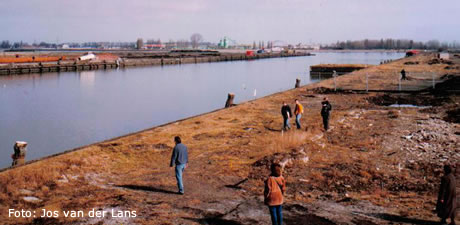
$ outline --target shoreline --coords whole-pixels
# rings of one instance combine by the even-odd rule
[[[204,116],[209,115],[221,111],[228,109],[226,108],[216,109],[211,111],[188,117],[176,120],[155,126],[151,127],[141,130],[129,133],[119,136],[81,146],[66,150],[62,152],[57,153],[47,156],[25,162],[25,164],[14,167],[8,167],[0,169],[0,173],[13,169],[19,168],[31,164],[63,155],[77,151],[96,145],[114,141],[120,139],[139,134],[153,130],[159,128],[178,123]],[[271,97],[278,94],[290,91],[297,89],[295,88],[282,91],[273,93],[263,97],[246,101],[239,103],[231,107],[234,107],[245,104],[249,104],[253,102],[257,101],[261,99]],[[308,84],[313,84],[318,82]]]
[[[4,211],[8,208],[89,210],[96,207],[109,210],[114,207],[127,210],[136,210],[141,217],[119,221],[115,218],[105,218],[94,222],[88,218],[78,218],[71,221],[65,218],[45,218],[40,221],[62,224],[73,222],[80,224],[100,222],[105,223],[173,224],[184,223],[198,224],[215,221],[243,224],[266,223],[269,219],[264,205],[258,198],[269,163],[274,160],[286,161],[286,178],[289,186],[286,195],[286,220],[297,221],[303,216],[311,217],[313,221],[330,221],[325,224],[352,224],[358,221],[368,224],[388,224],[393,221],[363,215],[378,213],[432,221],[434,215],[430,214],[434,204],[436,175],[440,160],[437,145],[445,142],[450,145],[442,147],[453,151],[441,153],[448,154],[453,161],[460,152],[455,150],[459,137],[450,135],[460,128],[454,123],[446,122],[443,118],[448,110],[456,110],[459,97],[454,94],[438,97],[425,86],[416,81],[425,78],[419,70],[436,72],[438,78],[444,82],[450,81],[442,77],[447,74],[455,78],[460,76],[460,69],[447,69],[445,64],[428,64],[432,55],[421,55],[358,71],[336,78],[343,88],[335,93],[332,79],[276,93],[222,110],[217,110],[82,147],[76,150],[0,172],[0,188],[5,191],[0,197],[4,204],[0,209]],[[169,193],[175,189],[175,181],[167,164],[172,146],[172,137],[180,135],[190,150],[191,165],[185,176],[186,195],[181,198]],[[406,82],[407,87],[423,90],[423,95],[403,95],[388,93],[356,93],[346,90],[358,90],[363,88],[363,76],[368,72],[373,74],[375,90],[392,90],[398,82],[387,77],[403,66],[413,80]],[[303,130],[281,133],[280,128],[279,107],[282,101],[299,98],[306,111],[302,121]],[[318,107],[323,97],[328,97],[333,104],[332,131],[322,132]],[[438,133],[438,129],[446,130],[423,152],[417,149],[418,142],[400,137],[415,136],[420,128],[427,133]],[[406,108],[394,109],[385,104],[403,100],[413,104],[423,101],[434,105],[429,109]],[[6,224],[12,223],[29,224],[33,219],[8,218],[2,214]],[[29,202],[23,199],[27,196],[37,197],[40,202]],[[417,65],[405,65],[410,61],[419,61]],[[360,206],[357,214],[355,206]],[[246,214],[249,208],[252,215]]]
[[[227,61],[257,60],[260,59],[289,57],[312,56],[309,52],[304,51],[296,52],[265,53],[249,55],[242,53],[223,53],[217,52],[214,54],[203,53],[171,52],[162,52],[126,51],[128,52],[123,52],[113,53],[120,59],[104,59],[92,61],[69,60],[65,60],[57,62],[23,63],[6,63],[0,64],[0,76],[5,75],[17,75],[35,73],[61,72],[72,71],[99,70],[104,70],[116,68],[122,68],[138,66],[154,66],[175,65],[188,64],[207,63]],[[64,56],[60,55],[60,57],[65,57],[65,54],[71,54],[75,52],[63,52]],[[68,58],[78,57],[74,55]]]

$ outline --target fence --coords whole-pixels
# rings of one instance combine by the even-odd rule
[[[325,82],[325,85],[335,90],[341,90],[372,91],[408,92],[414,91],[418,91],[429,88],[435,89],[437,83],[443,82],[445,79],[444,74],[433,72],[406,72],[406,78],[404,79],[399,71],[391,72],[386,71],[378,73],[371,73],[362,71],[350,76],[340,76],[346,73],[338,73],[334,74],[330,73],[322,73],[320,72],[310,73],[310,81],[319,81],[327,79],[331,79]]]

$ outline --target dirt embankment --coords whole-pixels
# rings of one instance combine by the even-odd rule
[[[435,90],[429,90],[416,93],[358,93],[351,91],[332,92],[330,80],[274,95],[216,112],[148,130],[110,141],[93,145],[80,150],[0,173],[0,220],[6,224],[120,224],[269,224],[269,214],[262,201],[263,181],[268,174],[268,166],[273,161],[284,163],[287,189],[284,213],[286,224],[431,224],[437,219],[433,213],[441,169],[444,163],[458,164],[460,157],[458,113],[459,108],[458,83],[458,69],[445,69],[445,65],[427,63],[432,56],[425,55],[405,59],[359,71],[339,78],[352,89],[362,86],[360,82],[368,69],[373,71],[381,89],[392,87],[396,84],[385,79],[391,72],[404,68],[409,71],[428,69],[444,77]],[[8,208],[38,210],[44,209],[61,211],[70,210],[135,210],[138,217],[70,218],[8,218]],[[177,195],[173,168],[167,167],[175,135],[180,135],[190,151],[190,164],[185,173],[185,196]],[[293,102],[297,97],[306,109],[302,119],[302,129],[281,132],[282,121],[278,112],[283,101]],[[323,97],[328,97],[333,106],[330,131],[323,132],[319,110]],[[389,107],[393,103],[429,106],[422,108]],[[409,66],[403,63],[414,59],[420,63]]]

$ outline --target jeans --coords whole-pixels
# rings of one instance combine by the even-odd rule
[[[296,123],[297,129],[300,129],[301,128],[300,119],[302,116],[301,114],[297,114],[296,117]]]
[[[289,122],[289,117],[284,117],[283,120],[284,118],[284,122],[283,129],[286,130],[291,128]]]
[[[176,179],[177,181],[178,188],[180,193],[184,193],[184,189],[183,185],[182,176],[186,164],[177,164],[175,168]]]
[[[282,219],[283,221],[282,212],[282,205],[277,205],[279,206],[269,206],[269,209],[272,222],[272,225],[282,225]]]

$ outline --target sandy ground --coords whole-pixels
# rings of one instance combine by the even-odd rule
[[[286,224],[432,224],[439,219],[433,213],[443,163],[458,164],[460,158],[459,133],[459,60],[433,63],[433,55],[419,55],[339,77],[340,88],[335,93],[332,79],[270,96],[226,109],[147,130],[109,141],[92,145],[76,151],[9,170],[0,173],[0,216],[3,224],[258,224],[269,224],[268,209],[262,204],[263,181],[269,173],[268,166],[273,160],[284,163],[287,189],[284,213]],[[180,135],[189,149],[190,163],[184,174],[185,196],[178,195],[173,169],[168,165],[175,135]],[[429,87],[426,81],[433,77],[420,72],[435,73],[437,80],[436,91],[424,91],[413,93],[358,92],[346,90],[364,90],[366,73],[372,75],[372,90],[396,90],[399,81],[392,76],[403,68],[407,70],[410,81],[403,81],[408,90],[419,90]],[[292,106],[297,97],[305,107],[301,130],[281,131],[280,109],[282,101],[288,101]],[[323,97],[328,97],[333,107],[330,132],[323,132],[319,111]],[[136,211],[136,216],[113,217],[109,213],[103,218],[89,218],[86,213],[92,209],[110,211]],[[12,208],[16,209],[36,210],[36,218],[10,217],[7,211]],[[65,218],[63,212],[69,210],[83,210],[86,216],[79,218]],[[427,108],[396,108],[387,106],[395,103],[431,106]],[[59,212],[58,218],[40,217],[42,209]]]

